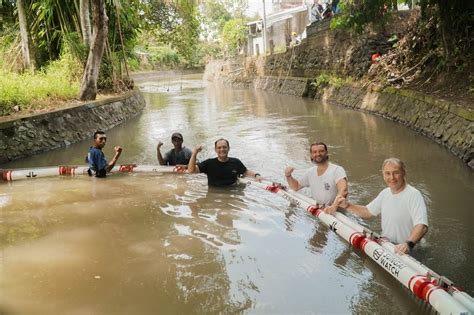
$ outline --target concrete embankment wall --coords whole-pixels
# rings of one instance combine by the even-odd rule
[[[69,145],[82,140],[91,138],[96,129],[107,130],[120,124],[135,116],[142,111],[145,106],[145,102],[141,94],[137,91],[132,91],[122,96],[92,102],[60,110],[0,122],[0,164]]]

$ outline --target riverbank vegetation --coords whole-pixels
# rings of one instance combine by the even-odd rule
[[[428,0],[412,1],[403,1],[409,5],[416,4],[417,8],[412,15],[407,29],[394,47],[378,58],[369,70],[368,79],[393,86],[410,88],[447,98],[455,99],[467,106],[473,107],[474,91],[474,2],[459,0]],[[359,33],[367,30],[367,26],[383,28],[387,20],[394,16],[395,11],[390,9],[396,5],[398,1],[386,0],[359,0],[353,1],[341,0],[341,14],[335,17],[331,22],[333,28],[340,29],[349,29]]]
[[[246,1],[212,0],[203,2],[155,0],[144,1],[134,0],[60,1],[52,0],[1,0],[0,25],[0,115],[7,115],[20,111],[41,109],[61,102],[96,99],[97,93],[119,93],[133,87],[130,71],[203,68],[208,59],[217,58],[238,52],[243,47]]]
[[[49,108],[53,108],[69,100],[76,98],[79,92],[80,84],[79,79],[83,70],[81,66],[70,52],[65,51],[58,60],[53,61],[48,65],[35,72],[26,71],[22,73],[18,73],[11,71],[0,69],[0,115],[7,115],[13,112],[37,110],[41,110]]]
[[[203,68],[208,59],[232,55],[242,50],[245,38],[245,23],[244,12],[248,3],[244,0],[211,0],[202,2],[154,0],[144,1],[133,0],[97,1],[82,0],[78,1],[36,0],[0,0],[0,115],[7,115],[20,111],[42,109],[63,102],[95,99],[97,93],[119,93],[134,87],[130,75],[131,71]]]

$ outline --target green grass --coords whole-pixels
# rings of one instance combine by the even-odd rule
[[[34,110],[49,107],[53,104],[55,104],[76,98],[79,92],[80,86],[80,75],[82,72],[82,66],[71,56],[67,54],[61,57],[61,59],[50,64],[46,69],[33,73],[27,72],[20,74],[0,69],[0,115],[7,115],[14,112],[14,107],[18,105],[22,111],[27,110]]]
[[[352,78],[350,77],[340,77],[336,75],[327,72],[323,72],[316,78],[315,78],[311,84],[312,87],[317,90],[318,89],[326,86],[329,85],[336,87],[340,87],[346,84],[348,84],[352,83]]]

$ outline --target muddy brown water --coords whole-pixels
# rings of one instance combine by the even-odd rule
[[[0,184],[0,314],[187,314],[218,313],[293,314],[330,313],[425,313],[431,311],[415,300],[396,280],[365,256],[352,250],[347,243],[303,210],[270,193],[250,187],[237,186],[227,189],[208,189],[204,176],[183,174],[129,175],[120,174],[103,180],[84,177],[36,179]],[[418,247],[415,256],[429,267],[446,276],[474,295],[473,173],[445,149],[411,130],[378,117],[304,99],[246,89],[235,89],[204,82],[194,75],[151,80],[139,84],[148,104],[143,114],[108,132],[106,156],[111,157],[113,145],[123,145],[124,151],[120,161],[124,163],[156,164],[156,143],[162,139],[165,149],[171,149],[170,134],[181,130],[188,148],[202,142],[207,145],[200,158],[214,157],[213,142],[221,136],[230,140],[230,155],[240,158],[248,168],[276,181],[284,181],[283,169],[288,165],[296,166],[296,177],[311,165],[307,148],[310,142],[320,139],[329,145],[330,160],[345,167],[350,183],[350,200],[367,204],[384,186],[380,171],[382,160],[395,155],[407,162],[409,182],[422,191],[428,206],[430,229],[425,242]],[[82,164],[90,143],[83,142],[58,150],[1,166],[14,168],[71,164]],[[380,220],[358,221],[379,232]]]

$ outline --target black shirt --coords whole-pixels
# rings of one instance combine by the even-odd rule
[[[247,169],[239,159],[235,158],[230,158],[225,162],[221,162],[216,158],[208,159],[198,164],[199,169],[201,173],[205,173],[208,178],[208,185],[213,186],[228,186],[234,184],[237,180],[238,176],[244,174]]]

